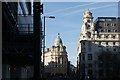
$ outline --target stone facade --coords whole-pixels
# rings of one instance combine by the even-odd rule
[[[119,24],[118,21],[119,23],[119,18],[107,17],[100,17],[94,22],[93,23],[93,18],[92,14],[88,9],[84,14],[82,28],[82,30],[79,38],[77,51],[78,51],[77,65],[78,69],[79,76],[86,79],[91,77],[94,78],[99,78],[102,76],[99,73],[100,68],[98,62],[98,58],[100,54],[100,53],[105,52],[110,52],[114,54],[120,54],[120,30],[119,30],[120,28],[118,28]],[[105,77],[104,72],[102,77]]]
[[[56,39],[55,38],[54,46],[51,46],[50,49],[49,47],[45,53],[45,64],[44,62],[45,69],[45,73],[48,73],[52,75],[66,75],[67,74],[68,60],[66,49],[66,48],[67,47],[63,46],[62,39],[60,37],[59,32]]]

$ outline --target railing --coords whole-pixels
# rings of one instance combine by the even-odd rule
[[[33,32],[33,24],[19,24],[17,25],[19,33],[20,34],[32,34]]]

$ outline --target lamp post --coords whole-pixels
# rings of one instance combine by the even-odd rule
[[[43,36],[44,36],[43,39],[43,79],[44,77],[44,68],[45,56],[45,28],[46,30],[45,25],[46,27],[45,22],[46,24],[45,20],[46,18],[50,18],[54,19],[56,17],[52,16],[44,16],[44,24],[43,31],[44,29]]]

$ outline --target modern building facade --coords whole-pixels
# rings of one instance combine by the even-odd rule
[[[47,49],[47,51],[45,51],[45,57],[44,55],[45,59],[44,66],[45,73],[47,73],[51,75],[66,75],[67,73],[68,64],[68,60],[66,48],[67,47],[63,46],[62,39],[61,40],[60,35],[58,32],[57,38],[55,40],[54,45]]]
[[[35,72],[34,68],[36,65],[34,64],[35,58],[34,59],[35,50],[38,50],[39,52],[37,53],[40,53],[40,44],[42,45],[42,43],[39,44],[39,43],[37,43],[39,47],[35,49],[34,50],[35,42],[36,40],[39,41],[40,43],[40,40],[37,40],[39,38],[34,38],[35,34],[35,30],[33,30],[34,26],[32,25],[34,24],[38,27],[37,25],[38,24],[42,23],[39,21],[40,19],[40,15],[42,15],[37,13],[42,13],[40,12],[42,11],[37,12],[36,18],[35,16],[34,18],[33,16],[31,11],[32,5],[31,7],[32,2],[10,2],[4,1],[6,2],[2,2],[2,79],[7,80],[18,80],[16,79],[23,80],[27,80],[32,78],[33,80],[34,76],[34,72]],[[33,22],[33,18],[38,21]],[[39,25],[39,27],[43,27],[40,25]],[[41,31],[42,33],[42,29],[40,29]],[[38,23],[36,24],[35,22],[37,22]],[[38,2],[39,4],[41,3],[39,2]],[[34,10],[35,11],[36,7]],[[37,32],[39,32],[38,30]],[[41,37],[40,35],[39,37]],[[39,66],[38,68],[40,68]],[[39,62],[40,64],[40,61]]]
[[[106,78],[107,75],[105,73],[103,69],[105,67],[101,67],[100,64],[99,58],[100,54],[110,53],[115,54],[118,56],[119,56],[120,52],[120,27],[119,21],[120,23],[120,18],[112,17],[98,17],[93,23],[93,18],[92,14],[88,9],[84,14],[82,27],[78,43],[78,47],[77,52],[78,50],[78,55],[79,55],[77,59],[78,59],[77,64],[78,64],[77,66],[79,77],[84,79],[93,78]]]

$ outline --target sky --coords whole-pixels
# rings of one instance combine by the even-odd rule
[[[116,2],[43,2],[44,8],[44,14],[41,16],[55,16],[55,19],[50,18],[46,18],[46,48],[48,48],[52,46],[53,45],[57,35],[57,33],[60,33],[60,36],[62,40],[64,46],[66,46],[67,53],[68,57],[68,59],[75,67],[77,63],[77,59],[78,53],[77,54],[78,41],[79,35],[80,37],[81,27],[83,22],[82,17],[83,19],[83,13],[87,10],[89,9],[93,14],[94,20],[98,17],[117,17],[118,15],[118,3]]]

